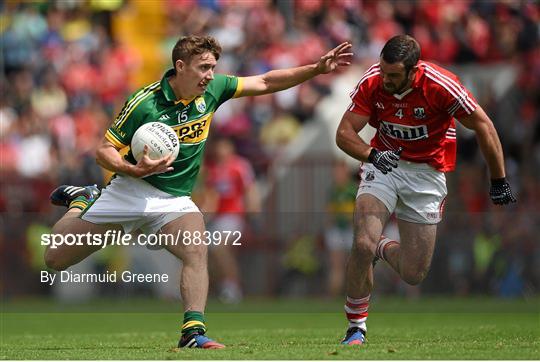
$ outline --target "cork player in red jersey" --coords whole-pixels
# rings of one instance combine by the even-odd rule
[[[454,169],[456,160],[456,137],[455,118],[474,132],[490,172],[491,182],[490,196],[494,204],[503,205],[516,201],[506,180],[502,147],[493,123],[469,92],[454,74],[434,64],[420,60],[420,46],[414,38],[406,35],[399,35],[390,39],[382,49],[379,62],[366,71],[351,94],[352,102],[343,116],[337,130],[336,143],[346,153],[362,162],[361,179],[356,201],[354,221],[354,241],[346,269],[346,299],[345,310],[349,324],[342,345],[362,345],[365,341],[370,294],[373,288],[373,260],[383,259],[409,284],[416,285],[427,276],[435,245],[437,223],[441,221],[447,191],[445,173]],[[392,212],[396,214],[401,239],[399,243],[383,236],[382,231]],[[377,130],[370,144],[365,143],[357,134],[368,123]]]

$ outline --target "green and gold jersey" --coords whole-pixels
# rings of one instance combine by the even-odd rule
[[[214,113],[221,104],[238,94],[241,90],[241,79],[234,76],[216,74],[214,79],[208,85],[205,93],[193,99],[176,101],[174,93],[167,79],[175,73],[172,69],[166,72],[162,80],[151,84],[139,90],[130,96],[123,108],[112,125],[107,131],[104,137],[119,149],[129,145],[136,130],[143,124],[156,121],[164,123],[172,127],[175,131],[180,141],[180,148],[179,155],[173,163],[174,170],[166,173],[148,176],[143,179],[155,187],[172,195],[179,196],[190,196],[199,171],[212,118]],[[137,164],[130,150],[124,158],[133,164]]]

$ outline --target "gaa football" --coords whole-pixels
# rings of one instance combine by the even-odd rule
[[[175,159],[178,155],[179,151],[179,140],[173,129],[169,126],[160,122],[152,122],[143,125],[136,130],[131,142],[131,151],[137,163],[142,157],[144,148],[144,144],[148,146],[149,150],[148,156],[153,160],[162,158],[173,154]]]

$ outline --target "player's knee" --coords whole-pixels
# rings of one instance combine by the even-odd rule
[[[64,259],[57,249],[47,248],[44,255],[44,260],[47,267],[56,271],[59,271],[67,269],[70,266]]]
[[[373,258],[374,256],[374,250],[373,243],[369,238],[365,237],[356,237],[354,241],[354,248],[357,253],[363,257],[369,258]]]
[[[58,237],[66,235],[68,233],[70,233],[71,229],[71,220],[60,219],[54,226],[53,226],[51,231],[53,235],[55,235]]]
[[[195,264],[207,263],[208,253],[208,247],[204,245],[191,245],[186,247],[185,247],[182,253],[183,259],[184,264],[197,263]]]
[[[60,220],[53,226],[51,231],[53,235],[63,235],[64,227],[62,220]]]
[[[424,280],[428,273],[429,269],[429,267],[424,267],[421,266],[417,267],[409,268],[405,270],[401,273],[402,280],[403,279],[407,284],[415,286],[419,284]]]

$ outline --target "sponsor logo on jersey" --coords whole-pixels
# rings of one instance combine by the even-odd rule
[[[211,113],[199,119],[179,125],[172,127],[176,133],[181,143],[195,144],[205,140],[208,136],[210,125],[211,120],[213,114]]]
[[[413,114],[416,119],[422,119],[426,117],[425,111],[423,107],[415,107],[413,110]]]
[[[205,101],[203,97],[199,97],[195,99],[195,102],[196,108],[200,113],[204,113],[206,109],[206,105]]]
[[[165,121],[170,119],[170,116],[168,114],[164,114],[162,115],[157,119],[160,121]]]
[[[408,103],[392,103],[392,105],[396,108],[408,108]]]
[[[382,121],[379,127],[379,131],[384,134],[395,139],[406,140],[408,141],[417,140],[428,138],[428,133],[426,125],[413,126],[409,126]]]
[[[380,102],[376,102],[375,104],[376,108],[383,110],[385,109],[383,104]]]

